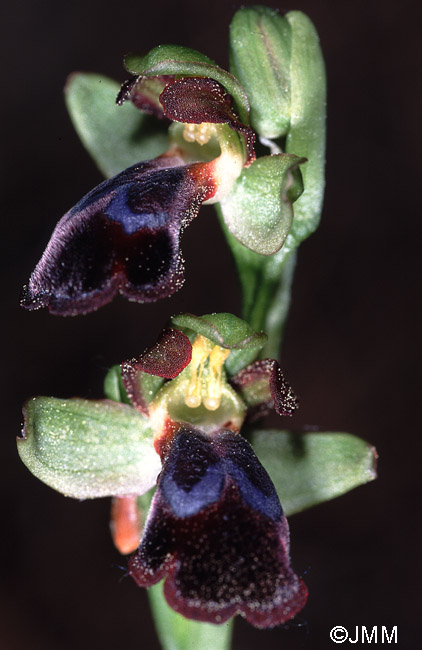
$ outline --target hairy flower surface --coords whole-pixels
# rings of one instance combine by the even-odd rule
[[[163,458],[163,467],[139,549],[130,559],[129,572],[139,586],[148,587],[165,577],[164,594],[170,606],[185,616],[207,622],[222,623],[235,614],[241,614],[256,627],[269,627],[288,621],[304,606],[307,596],[306,587],[290,567],[288,526],[273,485],[249,444],[239,433],[223,429],[211,435],[181,424]]]
[[[180,241],[183,231],[196,216],[202,203],[219,201],[229,193],[243,166],[251,163],[254,158],[253,144],[255,138],[253,131],[239,121],[232,108],[232,99],[220,84],[212,79],[194,78],[174,80],[170,77],[156,80],[161,91],[155,112],[175,122],[169,151],[155,160],[139,163],[103,182],[89,193],[60,220],[42,257],[25,288],[21,304],[29,310],[47,306],[51,313],[58,315],[76,315],[92,311],[111,301],[118,291],[131,300],[148,302],[169,296],[180,288],[184,277]],[[133,96],[134,104],[149,112],[148,103],[135,84],[129,90],[127,83],[118,99],[121,103],[126,97]]]
[[[260,254],[271,255],[283,246],[293,221],[292,204],[302,193],[301,177],[298,167],[305,159],[292,154],[278,154],[255,159],[255,133],[249,126],[249,103],[245,92],[235,77],[217,66],[201,53],[173,46],[156,48],[133,67],[143,71],[124,83],[117,97],[118,105],[129,101],[138,109],[168,125],[168,151],[150,161],[143,160],[101,183],[64,215],[57,225],[43,254],[23,292],[21,306],[30,310],[47,307],[52,314],[65,316],[83,314],[95,310],[111,301],[118,291],[132,301],[149,302],[170,296],[182,286],[184,279],[184,262],[181,251],[181,237],[184,230],[196,216],[203,203],[219,203],[228,230],[241,244]],[[86,105],[78,114],[80,119],[91,107]]]
[[[22,459],[34,473],[51,486],[68,495],[78,497],[113,496],[112,531],[116,546],[126,554],[138,549],[130,560],[130,573],[139,586],[148,587],[166,577],[164,593],[171,607],[185,616],[196,620],[221,623],[238,613],[257,627],[271,627],[290,619],[303,607],[307,596],[306,588],[290,565],[288,525],[273,484],[249,444],[240,432],[250,407],[253,417],[271,407],[281,414],[291,414],[297,406],[295,395],[274,360],[253,361],[267,340],[263,333],[256,333],[243,321],[229,314],[216,314],[199,317],[186,314],[174,318],[171,327],[163,331],[155,345],[138,357],[124,362],[117,376],[114,370],[109,376],[107,393],[111,395],[110,382],[120,382],[119,395],[134,406],[109,401],[63,400],[36,397],[25,406],[25,427],[18,446]],[[141,540],[141,523],[135,500],[150,489],[157,479],[157,487]]]
[[[188,618],[220,624],[238,613],[256,627],[270,627],[291,619],[305,604],[308,590],[290,566],[288,525],[272,482],[240,431],[250,402],[255,416],[271,406],[284,415],[292,413],[297,406],[295,397],[275,361],[265,360],[250,364],[227,381],[224,365],[229,358],[231,350],[224,338],[217,336],[212,340],[197,332],[191,345],[185,333],[175,329],[164,331],[154,347],[139,357],[122,364],[123,382],[134,405],[151,418],[155,436],[155,446],[162,460],[162,469],[140,546],[130,560],[129,571],[139,586],[149,587],[165,577],[164,594],[170,606]],[[148,406],[144,382],[145,373],[171,379],[158,392]],[[213,322],[204,317],[197,328],[203,331]],[[250,337],[244,336],[233,345],[241,348]]]

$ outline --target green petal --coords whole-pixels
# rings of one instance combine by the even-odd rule
[[[234,16],[230,28],[230,68],[247,92],[251,107],[251,125],[260,135],[269,138],[277,138],[286,134],[290,124],[290,57],[291,37],[289,23],[274,10],[263,6],[241,8]]]
[[[253,361],[267,341],[267,335],[263,332],[256,332],[243,320],[229,313],[207,314],[200,317],[189,314],[174,316],[171,320],[176,327],[189,330],[202,335],[222,347],[232,349],[225,363],[225,367],[229,375],[233,375]]]
[[[218,66],[209,58],[196,50],[176,45],[162,45],[153,49],[145,56],[131,54],[125,57],[124,64],[126,68],[131,74],[148,76],[173,75],[180,77],[198,76],[211,78],[222,84],[228,93],[233,97],[240,120],[244,125],[249,125],[249,104],[247,96],[243,88],[235,77]]]
[[[187,619],[170,608],[163,594],[163,584],[159,583],[148,590],[149,597],[158,636],[163,650],[229,650],[231,646],[231,640],[233,625],[233,619],[222,625],[215,625]]]
[[[306,160],[293,155],[279,154],[260,158],[243,170],[230,193],[220,204],[224,219],[231,234],[242,244],[251,250],[261,255],[272,255],[281,249],[292,225],[293,217],[293,211],[292,202],[296,200],[302,191],[301,178],[298,165]]]
[[[154,485],[160,469],[160,461],[152,443],[153,436],[148,420],[131,407],[106,400],[92,401],[80,399],[61,399],[39,396],[28,401],[24,408],[25,423],[22,438],[18,438],[18,450],[22,460],[31,472],[45,483],[67,496],[78,498],[92,498],[131,493],[142,494]]]
[[[104,76],[88,73],[75,73],[69,77],[65,90],[65,98],[67,107],[74,126],[83,144],[105,176],[110,177],[138,162],[154,158],[166,151],[168,147],[167,130],[154,118],[144,115],[129,102],[121,106],[116,106],[116,98],[120,88],[118,83]]]
[[[375,448],[365,441],[351,434],[329,432],[298,434],[275,430],[253,431],[252,438],[253,449],[269,474],[274,484],[286,515],[290,515],[343,494],[356,487],[376,479],[376,462],[377,456]]]

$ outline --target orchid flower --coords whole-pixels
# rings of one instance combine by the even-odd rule
[[[167,576],[164,592],[170,606],[189,618],[221,624],[237,613],[257,627],[270,627],[291,619],[305,604],[308,591],[290,565],[288,525],[273,484],[241,431],[250,405],[253,412],[274,408],[279,414],[292,415],[297,405],[296,398],[275,360],[247,362],[256,356],[266,340],[264,333],[254,333],[246,323],[228,313],[198,318],[191,315],[179,316],[172,321],[180,326],[166,329],[152,348],[139,357],[122,363],[121,380],[129,406],[108,401],[60,400],[42,397],[29,401],[25,409],[25,429],[18,445],[22,459],[37,476],[61,492],[75,497],[114,496],[112,523],[114,538],[121,551],[127,553],[139,546],[129,561],[129,572],[139,586],[148,587]],[[131,505],[136,504],[136,497],[151,488],[157,480],[157,487],[141,540]],[[107,431],[103,428],[106,421],[113,423]],[[106,467],[112,453],[112,466]]]
[[[110,302],[118,292],[134,302],[149,302],[173,295],[185,281],[180,237],[204,204],[214,204],[240,276],[244,322],[231,314],[175,315],[152,348],[107,372],[104,400],[33,398],[24,405],[24,428],[17,444],[21,458],[34,475],[66,496],[81,499],[112,496],[111,531],[116,549],[129,557],[129,574],[139,586],[148,588],[163,648],[173,648],[179,618],[188,647],[192,629],[212,627],[213,647],[227,647],[225,627],[205,626],[178,617],[166,606],[194,621],[222,624],[238,614],[258,628],[269,628],[290,621],[306,604],[307,588],[291,565],[289,530],[286,516],[335,497],[375,477],[376,449],[352,435],[336,432],[296,434],[285,431],[255,429],[255,422],[271,411],[285,417],[293,415],[299,403],[276,360],[288,306],[297,246],[318,227],[323,198],[325,149],[325,72],[317,34],[310,20],[300,12],[290,12],[284,17],[267,7],[240,8],[230,26],[230,74],[196,50],[170,45],[156,47],[145,56],[127,55],[124,64],[131,77],[120,87],[107,77],[78,73],[70,78],[66,90],[68,109],[79,135],[107,179],[91,191],[61,218],[24,291],[21,305],[29,310],[47,307],[53,315],[87,314]],[[167,130],[149,136],[134,137],[150,119]]]
[[[184,265],[180,243],[182,232],[196,216],[202,204],[224,202],[230,195],[243,170],[253,165],[255,134],[248,125],[249,106],[246,94],[236,79],[216,66],[200,53],[195,53],[196,65],[205,66],[205,73],[213,76],[183,76],[155,74],[157,54],[153,49],[145,65],[150,68],[124,84],[117,98],[119,105],[129,99],[140,110],[170,123],[168,151],[152,160],[139,162],[100,184],[67,212],[57,225],[43,255],[24,290],[21,305],[29,310],[47,306],[51,313],[66,316],[90,312],[110,302],[118,291],[130,300],[147,303],[171,295],[183,285]],[[272,218],[256,218],[257,226],[267,230],[267,255],[279,249],[285,240],[292,217],[292,203],[301,192],[298,165],[304,160],[291,153],[260,159],[257,171],[261,183],[262,168],[273,184],[279,207]],[[227,205],[227,227],[246,245],[259,247],[261,239],[243,216],[243,211]],[[183,74],[186,62],[177,68]]]

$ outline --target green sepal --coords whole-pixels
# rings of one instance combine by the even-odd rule
[[[377,456],[375,448],[365,441],[353,435],[345,433],[323,432],[299,434],[275,430],[255,430],[250,437],[255,453],[272,479],[285,512],[288,516],[339,496],[358,486],[376,479],[376,462]]]
[[[175,75],[180,78],[196,76],[212,78],[221,84],[233,98],[238,115],[243,124],[249,125],[249,103],[247,95],[238,80],[231,74],[221,68],[205,55],[195,50],[181,46],[173,45],[160,45],[152,50],[145,56],[134,54],[127,55],[124,60],[125,67],[131,74],[148,76]]]
[[[297,165],[307,161],[290,154],[281,154],[258,158],[248,168],[244,168],[240,176],[236,181],[230,193],[220,204],[224,220],[230,233],[243,245],[252,251],[261,255],[272,255],[281,249],[291,228],[293,219],[293,204],[303,191],[300,172]]]
[[[153,434],[148,420],[132,407],[107,400],[61,399],[49,397],[38,397],[30,400],[24,406],[25,423],[22,438],[18,438],[18,449],[21,459],[31,472],[46,484],[67,496],[84,499],[135,493],[142,494],[154,485],[160,469],[160,459],[153,446]]]
[[[84,146],[92,157],[100,170],[107,177],[111,177],[134,164],[157,157],[168,149],[167,129],[154,118],[143,114],[129,102],[121,106],[116,106],[116,97],[119,91],[119,84],[111,79],[102,75],[87,73],[73,73],[68,79],[65,89],[66,105],[73,124]]]
[[[187,619],[170,608],[163,594],[163,583],[159,583],[147,590],[158,636],[163,650],[229,650],[231,646],[231,641],[233,626],[233,619],[222,625],[216,625]]]
[[[237,11],[232,20],[230,27],[230,69],[246,90],[251,106],[250,118],[252,127],[262,136],[269,138],[276,138],[286,135],[290,124],[290,61],[291,35],[289,23],[274,10],[263,6],[245,7]]]
[[[231,377],[254,360],[267,341],[267,335],[263,332],[256,332],[243,320],[229,313],[219,313],[217,314],[208,314],[200,317],[189,314],[183,314],[175,316],[171,319],[172,324],[180,329],[189,330],[202,335],[220,346],[232,350],[225,362],[225,369]]]
[[[108,372],[104,381],[104,392],[107,398],[117,402],[120,402],[132,405],[122,380],[121,369],[121,365],[114,365]],[[142,395],[147,405],[152,401],[165,381],[163,378],[140,371],[137,371],[137,380],[139,383],[139,391]]]
[[[105,397],[113,401],[130,405],[132,404],[127,394],[122,378],[120,365],[115,365],[110,368],[105,377],[103,386]]]

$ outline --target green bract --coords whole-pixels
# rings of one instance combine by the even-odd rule
[[[148,420],[130,406],[105,400],[91,401],[80,399],[59,399],[48,397],[38,397],[28,401],[24,407],[25,425],[22,438],[18,439],[18,448],[21,459],[32,473],[45,483],[65,495],[77,498],[92,498],[132,493],[141,494],[154,485],[161,466],[160,460],[152,444],[152,434]]]

